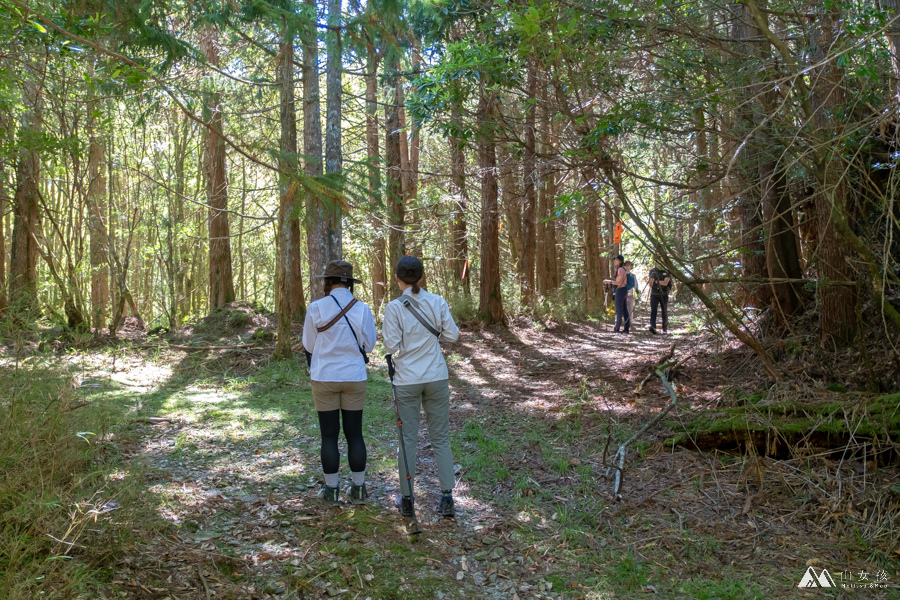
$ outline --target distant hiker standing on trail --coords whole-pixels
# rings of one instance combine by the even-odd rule
[[[399,418],[402,422],[402,437],[406,451],[406,462],[398,455],[401,495],[395,501],[402,516],[410,517],[413,511],[411,492],[415,470],[420,408],[424,408],[429,438],[432,445],[442,494],[439,507],[440,513],[446,517],[455,517],[455,510],[452,492],[456,484],[449,435],[449,375],[439,342],[455,342],[459,336],[459,329],[453,320],[446,301],[441,297],[421,289],[418,284],[424,275],[424,266],[418,258],[404,255],[397,263],[394,273],[403,295],[387,304],[385,309],[382,333],[386,354],[392,355],[395,367],[394,384],[398,405]],[[405,465],[409,464],[410,476],[408,480]]]
[[[615,298],[615,321],[614,332],[619,334],[622,321],[624,321],[624,334],[630,333],[630,326],[631,322],[627,306],[627,272],[623,265],[625,261],[623,255],[617,255],[614,259],[614,264],[616,271],[616,278],[604,280],[604,283],[612,284],[616,286],[614,298]]]
[[[648,283],[650,288],[650,300],[651,310],[650,319],[651,323],[649,329],[650,332],[656,334],[657,311],[659,306],[661,309],[661,316],[663,333],[667,333],[668,322],[667,311],[668,294],[671,286],[671,276],[663,267],[659,266],[650,271]]]
[[[638,292],[637,287],[638,287],[636,275],[632,274],[633,265],[632,261],[628,261],[623,264],[627,272],[627,279],[626,288],[627,294],[626,303],[628,314],[629,322],[634,323],[634,318],[635,294]]]
[[[302,340],[309,362],[313,400],[318,413],[321,435],[321,460],[325,482],[318,495],[325,503],[339,505],[339,477],[340,457],[338,441],[342,421],[347,444],[352,483],[349,500],[356,505],[366,503],[365,474],[367,455],[362,429],[362,417],[366,394],[368,352],[372,351],[377,340],[375,322],[369,306],[355,299],[352,292],[353,284],[363,282],[354,278],[352,264],[337,259],[327,265],[323,274],[315,277],[323,280],[326,296],[312,303],[307,310],[303,331]]]

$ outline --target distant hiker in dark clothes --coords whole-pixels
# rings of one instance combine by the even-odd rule
[[[662,332],[667,334],[668,323],[667,310],[668,294],[671,287],[671,276],[663,267],[659,266],[650,271],[648,282],[650,289],[650,300],[651,310],[650,319],[651,323],[649,329],[651,333],[657,334],[656,324],[658,307],[661,308]]]
[[[627,308],[627,272],[623,265],[625,261],[623,255],[617,255],[614,259],[614,264],[616,271],[616,278],[604,280],[604,283],[613,284],[615,287],[615,320],[614,333],[620,333],[622,323],[624,320],[624,327],[623,332],[626,334],[630,333],[630,325],[631,323]]]
[[[414,484],[420,410],[424,408],[429,440],[432,445],[442,494],[439,509],[443,517],[456,517],[452,492],[455,486],[455,474],[449,436],[449,416],[450,398],[448,369],[440,347],[440,342],[455,342],[459,336],[459,329],[451,316],[447,302],[440,296],[419,288],[419,283],[424,275],[424,266],[418,258],[404,255],[397,263],[394,273],[403,295],[387,304],[385,310],[382,331],[385,352],[393,356],[395,368],[394,382],[406,453],[406,461],[398,454],[401,496],[395,501],[402,516],[411,516],[413,509],[409,486]],[[408,463],[411,472],[409,481],[405,467]]]
[[[634,316],[635,296],[638,291],[637,288],[638,287],[636,275],[632,274],[633,265],[632,261],[627,261],[623,264],[627,272],[627,282],[626,286],[627,294],[626,302],[629,318],[629,322],[634,323]]]
[[[310,304],[306,314],[302,338],[304,349],[311,354],[310,375],[313,399],[318,415],[321,434],[321,459],[325,483],[317,495],[322,501],[334,505],[339,504],[339,475],[340,457],[338,442],[342,419],[352,481],[350,499],[353,504],[366,503],[365,473],[367,456],[362,430],[362,417],[366,394],[367,372],[366,368],[367,354],[373,350],[377,339],[376,325],[369,306],[355,299],[352,292],[353,283],[363,283],[353,277],[353,265],[344,261],[332,261],[326,267],[324,274],[316,277],[323,280],[326,296]]]

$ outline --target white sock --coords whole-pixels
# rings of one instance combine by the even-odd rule
[[[351,471],[351,478],[353,485],[357,486],[361,486],[365,484],[365,471],[355,472]]]
[[[339,486],[339,473],[334,473],[332,474],[324,474],[325,481],[325,485],[329,487],[336,488]]]

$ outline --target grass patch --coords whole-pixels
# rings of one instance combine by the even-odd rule
[[[120,546],[130,535],[131,528],[109,525],[110,514],[119,522],[132,516],[127,507],[140,490],[140,475],[119,470],[122,464],[113,441],[123,410],[104,402],[88,402],[77,393],[72,373],[40,363],[0,369],[0,388],[9,392],[0,403],[0,598],[11,600],[66,596],[89,588],[109,577],[107,567]]]

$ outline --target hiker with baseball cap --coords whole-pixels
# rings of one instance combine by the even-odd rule
[[[607,279],[602,282],[615,285],[615,320],[614,333],[619,333],[624,320],[624,333],[629,334],[630,330],[631,321],[627,305],[627,284],[628,274],[624,266],[625,258],[621,255],[617,255],[614,259],[614,264],[616,271],[616,279]]]
[[[386,305],[381,335],[386,353],[391,356],[394,368],[393,382],[402,437],[401,452],[405,453],[405,461],[398,456],[401,494],[396,502],[402,516],[414,517],[413,492],[420,409],[424,409],[429,439],[433,448],[441,492],[439,511],[444,517],[455,517],[455,508],[452,493],[456,483],[449,434],[449,372],[440,347],[440,342],[453,342],[458,339],[459,329],[453,320],[447,303],[441,296],[427,292],[418,286],[425,273],[422,262],[414,256],[404,256],[396,263],[395,276],[403,295]]]
[[[651,310],[649,331],[654,334],[658,333],[656,327],[658,308],[661,309],[662,331],[667,334],[668,324],[667,306],[669,291],[672,285],[671,276],[664,267],[660,265],[650,270],[648,283],[651,290],[650,300]]]
[[[347,445],[351,478],[350,501],[355,504],[366,503],[365,474],[367,455],[362,429],[362,416],[366,395],[368,353],[372,351],[377,339],[375,322],[369,306],[355,298],[352,292],[354,283],[363,283],[353,277],[353,266],[346,261],[336,260],[328,263],[323,274],[315,277],[323,280],[325,296],[308,306],[304,324],[302,340],[309,362],[313,400],[318,414],[321,436],[321,460],[325,482],[318,495],[325,503],[339,505],[339,475],[340,457],[338,442],[342,422]]]

